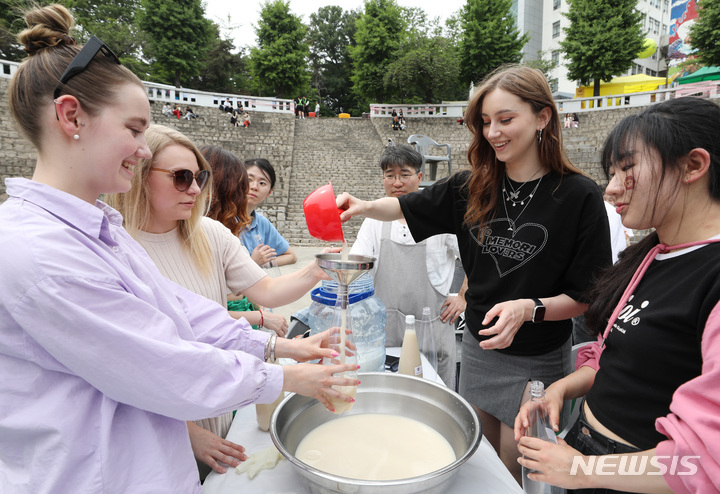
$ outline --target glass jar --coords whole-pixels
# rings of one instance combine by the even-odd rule
[[[351,319],[355,343],[357,347],[360,372],[383,372],[385,361],[385,343],[386,339],[385,328],[387,320],[385,304],[374,294],[374,285],[373,278],[366,272],[348,286],[348,312]],[[323,280],[320,287],[314,289],[311,293],[312,303],[309,308],[309,315],[308,320],[311,336],[331,328],[337,295],[337,283],[333,281]]]

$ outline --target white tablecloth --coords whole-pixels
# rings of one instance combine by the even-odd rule
[[[233,468],[229,468],[226,474],[211,473],[206,479],[202,490],[202,494],[310,494],[304,480],[295,473],[290,463],[283,458],[274,469],[261,471],[254,479],[249,480],[246,473],[240,474]],[[523,491],[505,467],[484,436],[475,454],[459,469],[447,489],[454,494],[522,494]],[[226,439],[245,446],[248,456],[272,445],[269,432],[263,432],[258,428],[254,405],[238,410]],[[387,349],[387,354],[399,356],[399,349]],[[430,378],[434,372],[426,367],[424,371],[425,378]]]

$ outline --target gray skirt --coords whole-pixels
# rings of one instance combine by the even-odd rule
[[[527,383],[531,380],[541,380],[546,387],[570,373],[571,369],[571,343],[570,339],[559,348],[545,354],[533,356],[523,356],[509,355],[493,350],[483,350],[476,339],[466,327],[463,335],[460,372],[459,393],[473,405],[495,417],[512,428],[519,409]]]

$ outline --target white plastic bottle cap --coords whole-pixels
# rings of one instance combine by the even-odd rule
[[[415,322],[415,316],[413,315],[406,315],[405,322],[407,324],[414,324]]]

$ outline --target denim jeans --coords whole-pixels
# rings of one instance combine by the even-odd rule
[[[573,426],[568,432],[565,438],[566,442],[581,453],[587,455],[614,455],[618,454],[638,452],[639,448],[615,441],[601,434],[591,427],[587,422],[584,411],[584,401],[578,405],[581,406],[579,418]],[[628,494],[624,491],[619,491],[602,488],[588,489],[568,490],[568,493],[579,494]]]

